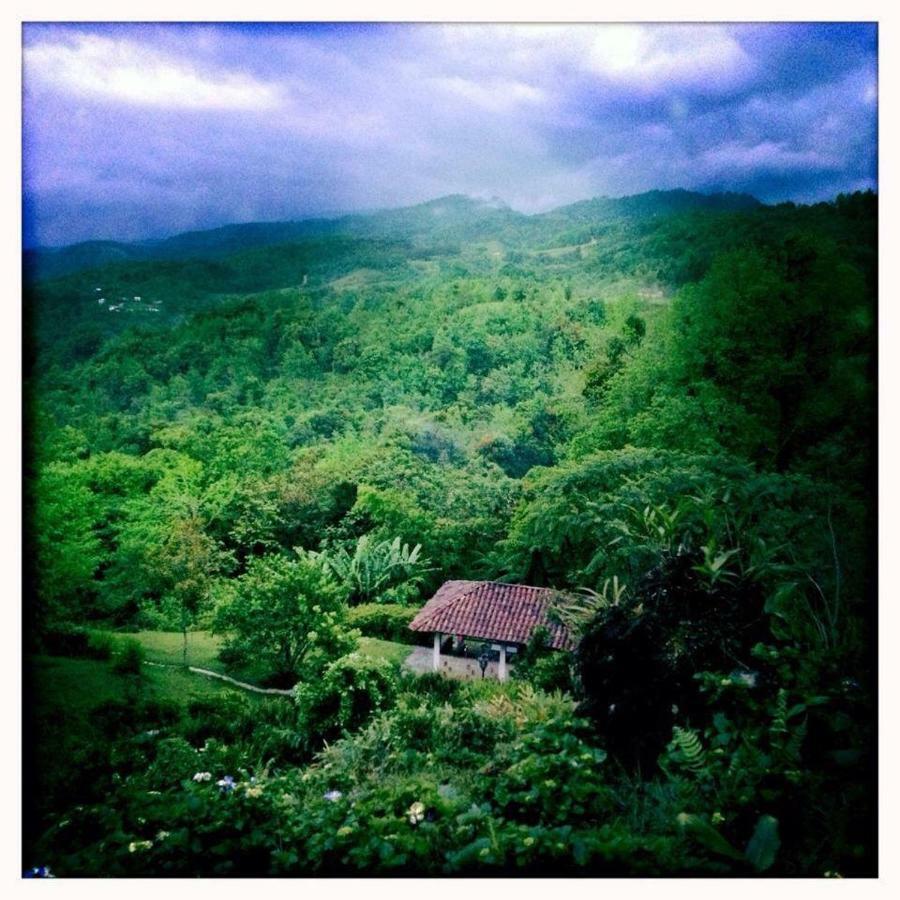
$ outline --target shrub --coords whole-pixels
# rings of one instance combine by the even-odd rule
[[[535,630],[527,645],[517,657],[513,672],[514,678],[527,681],[540,690],[551,692],[558,690],[571,692],[573,689],[572,668],[573,661],[571,653],[554,650],[547,647],[547,630],[542,627]]]
[[[331,739],[346,731],[356,730],[367,721],[374,712],[390,708],[397,694],[398,679],[394,667],[385,660],[368,657],[355,652],[336,660],[327,667],[319,682],[299,684],[295,691],[301,719],[309,737]]]
[[[605,783],[604,761],[607,753],[585,742],[583,726],[568,716],[554,718],[533,728],[510,746],[506,754],[505,767],[492,782],[494,800],[506,819],[511,818],[531,824],[564,825],[571,821],[595,820],[607,814],[613,804],[611,792]]]
[[[346,627],[345,593],[326,572],[315,557],[303,553],[294,558],[272,554],[251,560],[245,574],[224,586],[222,600],[215,617],[214,631],[226,635],[226,651],[234,654],[233,658],[253,659],[285,683],[292,684],[299,678],[312,680],[318,677],[326,664],[353,649],[358,635]]]
[[[160,739],[156,747],[156,755],[146,774],[147,782],[155,789],[166,789],[176,786],[181,780],[192,777],[195,772],[209,765],[206,759],[184,737],[175,736]]]
[[[460,693],[462,686],[462,682],[458,680],[449,678],[439,672],[426,672],[420,675],[405,670],[402,675],[405,693],[413,694],[428,698],[431,702],[438,703],[452,702]]]
[[[366,636],[407,644],[415,644],[422,636],[409,630],[408,625],[420,610],[399,604],[368,603],[350,608],[348,615],[348,624],[359,629]],[[431,640],[430,633],[424,639]]]
[[[144,657],[144,649],[138,640],[129,638],[122,643],[118,658],[116,660],[113,667],[116,673],[124,675],[140,675]]]
[[[144,729],[154,729],[174,725],[180,719],[180,708],[175,701],[146,701],[132,702],[120,700],[110,700],[99,704],[90,711],[89,718],[91,724],[110,740]]]
[[[223,645],[217,655],[218,660],[229,670],[239,669],[247,664],[253,658],[249,651],[240,645]]]
[[[585,697],[584,710],[595,720],[609,748],[620,760],[639,761],[646,767],[652,765],[669,738],[677,717],[702,716],[704,704],[693,676],[700,671],[730,671],[738,660],[747,658],[752,645],[767,635],[760,587],[748,579],[722,579],[711,587],[698,572],[701,556],[683,551],[662,554],[658,564],[636,583],[633,599],[600,611],[585,632],[576,653],[576,666]]]
[[[105,660],[111,657],[113,644],[110,636],[102,632],[96,632],[73,625],[63,625],[58,627],[45,630],[41,636],[41,646],[44,652],[50,655],[77,658],[84,658]]]
[[[183,730],[185,737],[194,744],[201,744],[210,737],[228,742],[252,734],[252,719],[253,707],[250,699],[242,695],[229,693],[213,698],[203,698],[194,700],[188,704],[186,721]]]
[[[112,657],[114,645],[113,638],[108,634],[101,632],[89,632],[88,643],[86,657],[94,659],[107,660]]]

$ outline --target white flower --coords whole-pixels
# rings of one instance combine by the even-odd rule
[[[211,780],[212,776],[210,772],[199,772],[194,774],[193,781],[200,783],[201,782],[208,782]]]
[[[343,796],[341,791],[336,790],[332,790],[327,792],[322,796],[326,799],[332,802],[336,802],[338,800]]]
[[[422,822],[425,817],[425,806],[420,802],[414,802],[410,807],[408,811],[408,816],[410,824],[415,826]]]
[[[133,853],[139,850],[149,849],[153,846],[153,842],[148,840],[144,840],[140,841],[134,841],[129,844],[129,852]]]

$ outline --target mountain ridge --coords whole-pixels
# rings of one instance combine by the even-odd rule
[[[161,238],[136,241],[94,240],[55,247],[34,247],[23,252],[24,273],[32,280],[55,278],[117,262],[214,258],[249,249],[336,235],[407,240],[416,245],[484,239],[500,229],[513,229],[519,237],[535,237],[545,226],[568,222],[574,225],[639,220],[692,211],[729,212],[755,208],[764,205],[752,195],[728,192],[708,193],[678,189],[664,191],[656,190],[619,197],[601,196],[578,201],[540,213],[526,214],[513,209],[498,197],[483,199],[453,193],[408,206],[325,217],[269,222],[230,223],[209,229],[192,230]]]

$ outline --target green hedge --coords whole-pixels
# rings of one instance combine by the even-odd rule
[[[431,638],[430,634],[420,635],[409,630],[408,625],[418,612],[419,608],[396,604],[387,604],[369,603],[352,607],[349,611],[349,625],[359,629],[363,635],[401,643],[412,644],[429,642]]]
[[[107,660],[112,656],[112,640],[108,635],[73,625],[63,625],[44,630],[39,637],[39,647],[40,651],[53,656]]]

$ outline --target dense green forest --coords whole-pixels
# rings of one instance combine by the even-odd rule
[[[36,749],[26,781],[25,865],[68,875],[602,874],[861,875],[875,872],[875,355],[877,197],[867,192],[813,205],[764,206],[746,196],[674,192],[585,202],[529,217],[499,203],[449,197],[407,209],[332,220],[239,226],[139,244],[92,244],[26,253],[26,738]],[[398,663],[414,637],[404,626],[445,579],[514,581],[560,589],[558,613],[579,639],[574,655],[545,650],[535,639],[505,684],[411,675]],[[286,694],[263,696],[218,685],[182,668],[203,640],[207,665]],[[154,634],[174,637],[161,657]]]

